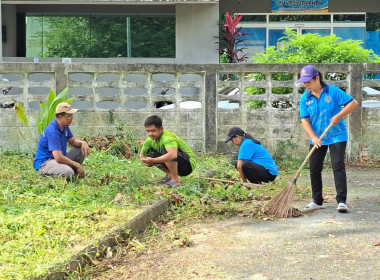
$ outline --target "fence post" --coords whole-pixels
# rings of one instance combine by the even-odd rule
[[[205,141],[205,153],[212,153],[216,152],[217,146],[217,125],[216,121],[217,99],[216,97],[217,93],[217,72],[213,69],[207,69],[205,76],[205,114],[204,112],[205,120],[205,127],[204,131]]]
[[[348,137],[349,139],[347,149],[347,156],[348,160],[355,160],[360,159],[361,155],[362,135],[362,76],[364,72],[364,64],[349,64],[349,92],[352,97],[354,97],[359,104],[358,108],[352,113],[348,117]]]
[[[63,63],[56,63],[54,66],[56,86],[55,91],[57,95],[67,87],[68,83],[68,65]]]

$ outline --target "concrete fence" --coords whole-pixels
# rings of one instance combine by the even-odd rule
[[[191,64],[156,64],[34,63],[0,63],[0,84],[3,89],[0,100],[0,148],[12,150],[35,150],[38,134],[35,124],[40,102],[45,101],[51,88],[57,93],[68,87],[70,97],[74,98],[73,106],[79,108],[71,127],[76,136],[114,135],[121,126],[134,134],[136,139],[146,138],[143,122],[147,116],[155,114],[163,117],[164,127],[174,132],[190,144],[196,152],[211,152],[231,150],[231,145],[222,143],[230,126],[239,126],[259,139],[272,153],[296,157],[304,157],[308,148],[306,135],[301,127],[299,117],[299,99],[303,91],[302,84],[297,83],[299,70],[305,65],[297,64]],[[380,159],[380,116],[379,99],[380,80],[366,78],[372,73],[380,74],[380,64],[322,64],[316,65],[323,74],[331,78],[328,83],[337,85],[353,96],[362,106],[346,119],[349,132],[349,142],[347,153],[348,159],[357,159],[365,156],[371,159]],[[29,119],[29,127],[25,127],[17,117],[13,108],[5,108],[15,100],[22,103]]]

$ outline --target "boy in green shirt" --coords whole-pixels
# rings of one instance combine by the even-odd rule
[[[167,174],[162,179],[168,187],[180,186],[180,176],[186,176],[192,173],[196,165],[194,154],[189,146],[179,137],[173,133],[163,128],[161,118],[157,116],[150,116],[145,121],[144,125],[148,135],[148,137],[145,141],[140,154],[140,161],[148,167],[156,166]]]

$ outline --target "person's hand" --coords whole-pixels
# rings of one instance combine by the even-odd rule
[[[89,156],[91,151],[88,145],[85,141],[82,141],[81,146],[81,151],[84,156],[87,157]]]
[[[314,137],[312,138],[311,139],[311,140],[314,146],[316,146],[316,148],[318,148],[322,146],[322,142],[319,138],[315,137]]]
[[[331,118],[331,123],[334,125],[338,124],[340,122],[341,118],[340,116],[336,115]]]
[[[140,157],[141,162],[147,166],[149,167],[153,166],[154,162],[153,161],[154,159],[150,157]]]
[[[76,169],[77,172],[79,177],[82,178],[86,177],[85,176],[85,172],[82,166],[78,164],[78,167]]]

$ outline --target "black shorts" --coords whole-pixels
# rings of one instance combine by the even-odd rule
[[[190,156],[185,152],[180,149],[178,149],[177,155],[177,159],[173,160],[178,163],[178,175],[181,176],[186,176],[192,173],[192,167],[190,161]],[[153,149],[149,149],[147,153],[148,158],[149,157],[156,158],[163,155],[167,153],[166,149],[164,147],[162,153],[162,154]],[[156,165],[165,165],[162,163],[160,163]]]

